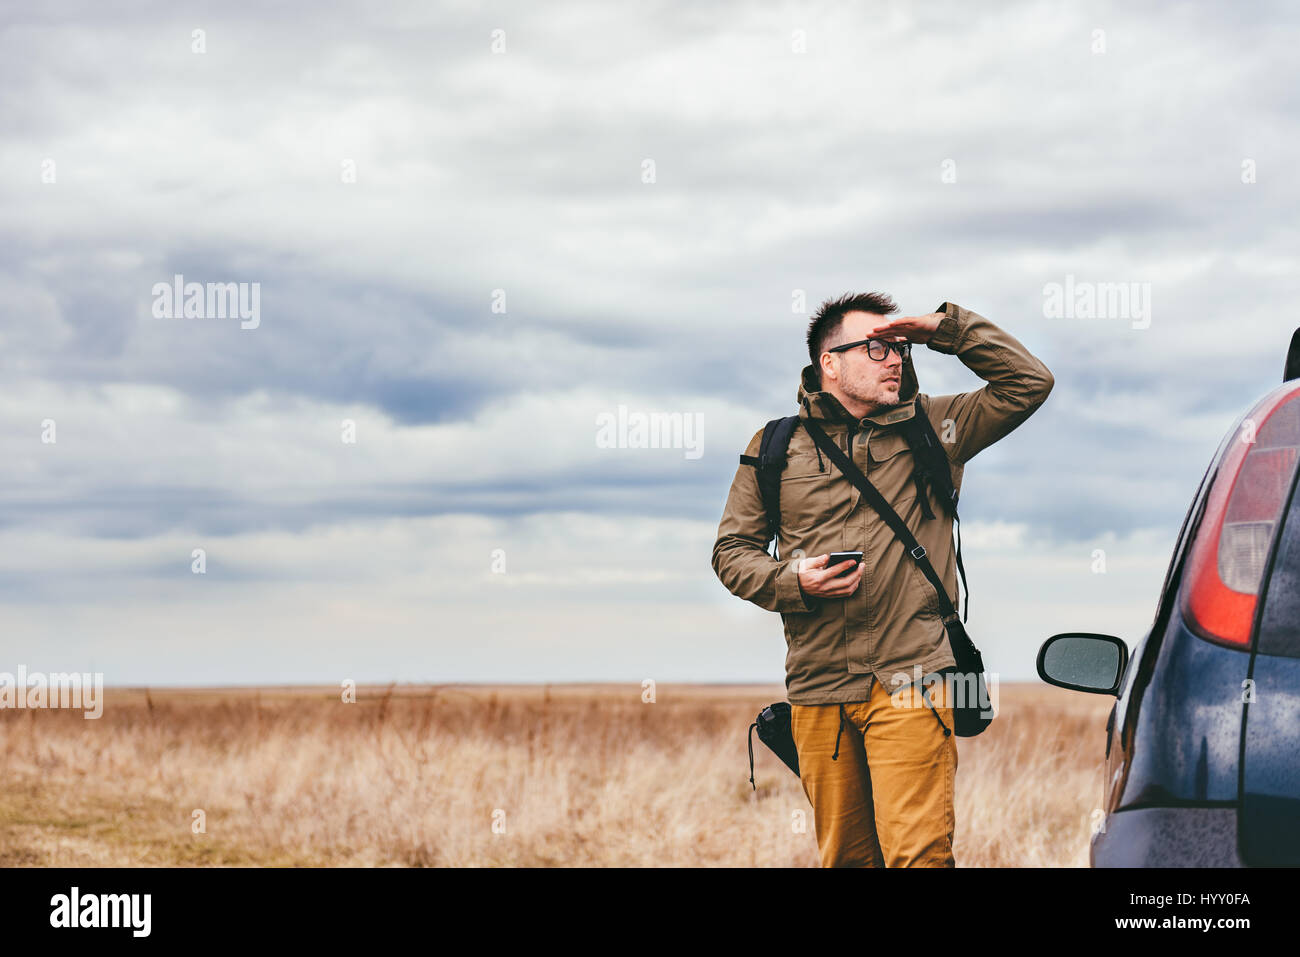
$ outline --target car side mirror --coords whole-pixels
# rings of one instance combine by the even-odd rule
[[[1128,660],[1128,648],[1123,640],[1113,636],[1088,633],[1062,633],[1050,637],[1041,647],[1037,657],[1037,672],[1044,681],[1067,689],[1093,693],[1117,695]]]

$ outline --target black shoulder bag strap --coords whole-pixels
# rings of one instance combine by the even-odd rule
[[[809,420],[803,423],[813,440],[827,455],[835,465],[862,493],[868,502],[880,515],[902,542],[937,592],[940,611],[945,623],[958,616],[932,564],[927,558],[924,547],[919,544],[910,530],[883,496],[861,471],[829,437],[816,422]]]
[[[985,698],[982,657],[967,634],[925,550],[885,498],[814,420],[803,418],[802,423],[816,444],[842,473],[858,488],[869,503],[894,532],[936,591],[940,613],[958,669],[963,674],[979,674],[980,697]],[[967,704],[956,708],[958,736],[971,736],[980,732],[991,720],[991,716],[984,717],[979,704]]]

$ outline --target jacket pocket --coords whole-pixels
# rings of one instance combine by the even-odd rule
[[[891,488],[896,490],[897,500],[886,494],[895,509],[909,524],[915,535],[919,526],[914,523],[922,512],[914,473],[917,467],[916,457],[901,436],[883,436],[871,448],[871,471],[868,478],[883,491]],[[939,516],[944,515],[944,505],[939,500],[939,494],[934,487],[925,487],[926,502],[932,514]],[[961,469],[952,471],[955,488],[960,486]]]
[[[780,487],[781,525],[789,533],[805,532],[825,522],[829,503],[828,472],[819,470],[817,456],[810,450],[795,452],[793,440],[786,466],[782,473]]]
[[[906,555],[905,559],[910,566],[911,579],[914,591],[918,594],[918,606],[922,609],[925,617],[940,618],[938,598],[935,590],[917,563],[910,555]]]
[[[869,466],[868,477],[900,515],[905,515],[904,507],[911,507],[907,503],[915,497],[916,489],[912,476],[916,463],[915,457],[902,435],[892,433],[873,438],[869,448]]]
[[[901,454],[911,452],[910,447],[902,434],[896,431],[880,433],[870,441],[869,450],[869,457],[873,468],[895,458]]]
[[[893,565],[882,569],[881,587],[895,589],[895,594],[891,605],[897,613],[909,617],[918,614],[926,618],[939,617],[938,602],[935,592],[916,561],[909,553],[906,546],[869,504],[863,503],[862,508],[869,511],[874,534],[871,551],[879,556],[897,556]],[[915,489],[911,484],[905,484],[896,497],[886,496],[891,506],[920,543],[920,538],[917,534],[921,512]],[[927,548],[927,556],[932,562],[935,557]]]

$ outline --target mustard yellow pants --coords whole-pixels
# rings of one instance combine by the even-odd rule
[[[955,732],[945,736],[936,714],[951,733],[954,709],[945,705],[944,682],[928,684],[926,695],[935,708],[925,706],[917,685],[893,695],[873,677],[868,701],[845,704],[791,705],[791,728],[798,755],[802,786],[812,806],[822,867],[955,867],[952,847],[955,829],[954,796],[957,753]]]

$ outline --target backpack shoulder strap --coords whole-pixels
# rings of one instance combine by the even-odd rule
[[[952,480],[950,464],[947,454],[922,406],[919,394],[914,400],[915,415],[905,423],[904,433],[918,464],[914,476],[924,518],[934,518],[928,507],[923,480],[929,483],[946,509],[953,517],[957,533],[956,561],[965,598],[965,612],[963,622],[968,614],[969,596],[961,547],[960,524],[957,508],[959,495]]]
[[[922,487],[922,481],[929,482],[947,512],[955,516],[958,494],[952,479],[950,461],[928,417],[923,410],[919,395],[914,401],[915,415],[904,423],[903,432],[913,452],[917,465],[914,474],[925,518],[932,518]]]
[[[767,517],[768,541],[773,543],[773,554],[776,558],[775,542],[780,522],[780,477],[785,466],[790,439],[799,421],[798,414],[772,420],[766,423],[757,456],[740,455],[741,464],[751,465],[756,468],[758,485]]]

